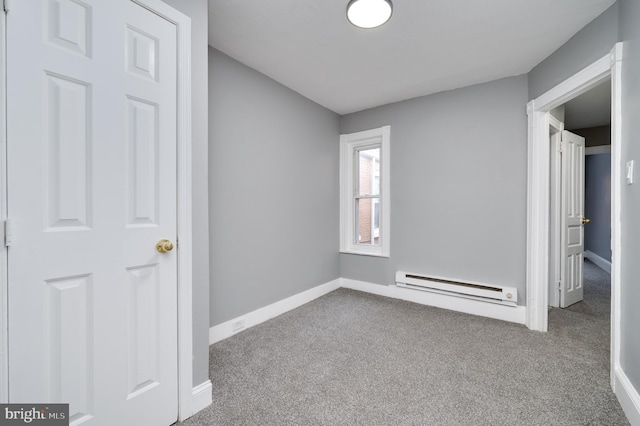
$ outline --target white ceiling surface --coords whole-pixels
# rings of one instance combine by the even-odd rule
[[[375,29],[358,29],[346,21],[346,0],[209,0],[209,44],[219,50],[333,111],[344,114],[407,99],[506,77],[527,73],[592,20],[613,4],[616,0],[393,0],[393,16],[387,24]]]
[[[608,78],[606,81],[583,94],[573,99],[565,104],[565,129],[578,129],[602,126],[607,125],[611,123],[611,82]]]

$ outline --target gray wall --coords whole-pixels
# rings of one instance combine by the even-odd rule
[[[610,52],[615,43],[619,41],[618,28],[618,3],[616,3],[595,19],[552,54],[531,70],[528,75],[529,81],[529,99],[534,99],[574,74]]]
[[[585,217],[591,219],[591,223],[584,226],[584,233],[585,250],[588,250],[611,262],[611,154],[595,154],[586,156],[585,163]]]
[[[215,325],[340,277],[338,254],[339,204],[339,119],[338,115],[316,104],[254,70],[211,48],[209,52],[209,136],[211,264],[210,325]]]
[[[207,95],[208,71],[207,53],[208,43],[208,0],[163,0],[168,4],[191,18],[192,34],[192,133],[193,225],[193,323],[193,386],[203,383],[209,379],[208,362],[209,364],[208,339],[209,309],[208,305],[209,289],[208,183],[207,179],[208,171],[207,155],[208,149],[208,99]]]
[[[346,254],[340,254],[341,277],[387,285],[394,283],[395,270],[401,270],[517,287],[520,292],[519,303],[523,305],[525,298],[526,165],[526,122],[527,76],[518,76],[401,102],[343,116],[341,120],[341,133],[350,133],[391,124],[391,255],[389,259]]]
[[[638,170],[640,163],[640,119],[640,71],[640,0],[620,0],[620,34],[624,43],[625,55],[622,71],[622,115],[623,123],[622,146],[622,160],[623,164],[630,160],[635,160],[636,168],[636,182],[632,185],[622,185],[622,211],[621,296],[622,301],[621,318],[622,323],[621,360],[623,369],[636,390],[640,391],[640,335],[637,328],[640,323],[640,310],[637,305],[640,300],[640,263],[637,258],[640,251],[640,225],[637,220],[640,215],[640,182]]]

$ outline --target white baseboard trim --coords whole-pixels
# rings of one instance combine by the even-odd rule
[[[305,304],[309,302],[333,291],[340,287],[340,279],[336,279],[303,292],[279,301],[272,304],[248,313],[210,328],[209,335],[209,345],[213,344],[232,336],[237,333],[251,327],[259,324]]]
[[[341,287],[412,302],[506,321],[525,325],[526,315],[526,309],[523,305],[514,307],[423,291],[397,287],[393,285],[388,286],[342,278],[339,278],[246,314],[209,328],[209,345],[214,344],[242,331],[266,321],[305,304]]]
[[[523,306],[508,306],[441,294],[424,291],[398,287],[394,285],[387,286],[349,279],[341,278],[341,287],[393,298],[430,306],[462,312],[521,324],[525,324],[526,318],[526,308]]]
[[[192,416],[212,404],[212,382],[209,380],[198,385],[193,388],[192,405]]]
[[[592,252],[588,250],[587,249],[584,253],[585,258],[589,259],[591,261],[599,267],[609,273],[611,273],[611,262]]]
[[[640,395],[634,387],[620,366],[615,368],[615,386],[614,391],[631,425],[640,425]]]

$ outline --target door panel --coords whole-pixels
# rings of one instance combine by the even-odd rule
[[[71,52],[77,53],[90,58],[90,43],[92,31],[91,18],[92,20],[92,7],[88,4],[78,0],[73,1],[69,0],[60,0],[56,1],[48,1],[47,5],[48,9],[46,16],[46,32],[48,41]]]
[[[162,238],[176,241],[176,26],[129,0],[45,0],[15,2],[7,19],[8,137],[8,211],[15,224],[14,242],[9,249],[9,398],[11,402],[70,402],[71,424],[104,425],[170,424],[177,419],[177,252],[157,253],[155,243]]]
[[[127,185],[129,196],[128,211],[129,221],[126,227],[157,226],[158,208],[158,184],[159,172],[157,139],[158,135],[158,109],[157,105],[133,98],[127,97],[127,113],[126,117],[128,153],[128,178]]]
[[[90,122],[91,118],[91,85],[46,71],[46,91],[44,98],[46,112],[45,121],[46,165],[48,185],[46,197],[46,209],[48,213],[48,230],[57,230],[89,229],[91,220],[92,192],[90,183],[93,168],[89,157],[91,150]]]
[[[159,384],[159,368],[156,351],[157,344],[160,340],[158,325],[158,303],[159,287],[158,264],[127,268],[129,275],[128,289],[129,293],[128,298],[127,333],[129,337],[128,354],[129,388],[127,399],[131,399]]]
[[[48,337],[45,350],[48,350],[50,383],[49,388],[50,397],[55,401],[68,401],[74,403],[73,419],[89,419],[93,410],[93,397],[92,386],[95,364],[93,360],[93,311],[92,307],[93,283],[91,274],[82,276],[62,278],[46,281],[46,288],[48,304],[47,327],[46,333]]]
[[[561,218],[561,278],[560,307],[566,307],[583,300],[584,230],[582,220],[584,216],[584,167],[585,145],[584,138],[567,131],[562,131],[562,166],[561,179],[562,183]]]

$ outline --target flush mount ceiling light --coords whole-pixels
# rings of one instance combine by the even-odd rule
[[[391,0],[350,0],[347,6],[347,19],[354,25],[361,28],[374,28],[382,25],[390,19],[393,9]]]

